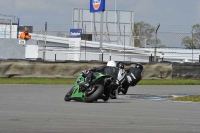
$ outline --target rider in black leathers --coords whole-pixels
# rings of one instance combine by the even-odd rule
[[[119,84],[122,88],[119,89],[123,89],[123,84],[126,83],[127,79],[126,74],[126,72],[124,68],[124,63],[123,62],[119,62],[118,61],[117,66],[119,69],[118,78]]]
[[[113,77],[115,81],[117,79],[118,71],[119,70],[115,67],[107,66],[102,66],[100,67],[95,67],[90,69],[89,71],[102,73],[103,74],[109,75]]]
[[[130,86],[134,86],[142,79],[142,75],[143,67],[141,64],[136,64],[136,66],[135,67],[131,67],[127,69],[126,70],[127,74],[127,78],[129,82]]]
[[[143,66],[140,64],[136,64],[136,66],[134,67],[130,67],[127,69],[124,68],[124,63],[122,62],[118,62],[117,64],[113,61],[109,61],[107,64],[107,66],[95,67],[85,71],[88,73],[84,74],[83,72],[83,74],[85,77],[85,83],[82,84],[86,86],[84,87],[89,87],[92,80],[93,79],[97,77],[98,73],[100,73],[112,76],[114,79],[114,84],[112,84],[112,87],[111,92],[107,92],[111,94],[110,96],[112,99],[116,99],[119,92],[121,92],[124,94],[126,94],[129,87],[130,86],[134,86],[142,79],[142,75],[141,74],[143,70]]]
[[[107,93],[107,97],[103,100],[107,99],[106,100],[110,97],[108,97],[111,92],[113,88],[116,88],[116,82],[118,75],[118,71],[120,70],[116,67],[116,63],[114,61],[110,61],[106,64],[108,65],[106,66],[95,67],[88,70],[87,74],[83,74],[85,75],[85,83],[81,84],[84,85],[82,86],[89,87],[90,84],[93,78],[94,79],[98,74],[95,73],[100,73],[112,76],[113,77],[113,81],[111,86],[109,87],[112,87],[106,90],[110,90],[105,93]]]
[[[114,79],[115,80],[117,80],[118,73],[119,69],[116,67],[116,63],[113,61],[109,61],[106,66],[94,67],[88,70],[86,70],[82,71],[82,73],[85,78],[85,82],[90,84],[92,80],[93,79],[95,78],[97,74],[96,73],[96,72],[112,76]]]

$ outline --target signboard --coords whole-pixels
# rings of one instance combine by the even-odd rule
[[[78,49],[76,48],[80,49],[80,45],[82,33],[82,29],[70,29],[70,35],[69,48],[72,49]]]
[[[90,12],[101,12],[105,11],[105,0],[90,0]]]
[[[20,26],[18,27],[19,31],[19,32],[23,32],[25,27],[28,28],[28,32],[31,33],[33,33],[33,26]]]
[[[82,33],[82,29],[70,29],[70,38],[81,38]]]
[[[76,61],[80,60],[80,53],[81,43],[82,29],[70,29],[70,33],[69,48],[72,52],[73,51],[72,53],[68,54],[68,60],[76,60]]]
[[[23,44],[24,45],[25,44],[25,40],[21,39],[19,40],[19,44]]]

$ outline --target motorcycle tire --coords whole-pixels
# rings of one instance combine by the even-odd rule
[[[129,87],[129,84],[127,83],[126,83],[121,86],[125,89],[121,91],[123,95],[124,94],[125,96],[125,93],[126,95]]]
[[[70,101],[71,99],[71,95],[66,94],[64,98],[65,101]]]
[[[73,92],[75,86],[74,85],[66,95],[65,94],[64,100],[66,101],[70,101],[71,100],[71,96]]]
[[[103,95],[104,89],[103,85],[99,85],[101,84],[97,85],[94,86],[97,87],[98,86],[97,90],[96,88],[95,91],[91,94],[89,95],[85,95],[84,98],[85,102],[90,103],[95,102],[93,101],[97,100]]]
[[[126,88],[122,91],[122,95],[123,93],[124,95],[127,94],[128,88]]]

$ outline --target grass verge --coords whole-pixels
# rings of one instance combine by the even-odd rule
[[[67,84],[73,84],[75,83],[75,79],[67,78],[0,78],[0,84],[56,84],[54,85],[58,84],[56,85]]]
[[[0,84],[59,84],[74,84],[76,79],[66,78],[0,78]],[[142,79],[138,84],[139,85],[200,85],[200,80],[146,80]]]
[[[175,79],[173,80],[142,80],[137,84],[140,85],[200,85],[200,80],[195,80],[187,79],[179,80]]]
[[[177,101],[182,101],[195,102],[200,102],[200,95],[195,95],[197,96],[186,96],[175,98],[170,99],[170,100]]]

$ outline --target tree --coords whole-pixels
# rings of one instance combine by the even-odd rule
[[[57,33],[57,37],[67,37],[65,38],[69,37],[69,35],[65,35],[65,33],[58,31]]]
[[[134,25],[134,31],[136,38],[134,41],[135,46],[138,47],[143,47],[144,41],[145,40],[146,45],[155,44],[155,39],[154,37],[156,28],[147,23],[146,23],[142,21],[140,22],[136,22]],[[161,42],[161,40],[159,39],[157,39],[157,44],[160,44]]]
[[[158,48],[167,48],[167,46],[165,45],[159,45]]]
[[[182,44],[185,45],[186,48],[191,49],[193,48],[194,50],[196,48],[194,44],[194,41],[188,36],[184,37],[182,40]],[[192,43],[192,41],[193,41],[193,42]]]
[[[194,31],[194,33],[192,33],[192,37],[187,36],[182,39],[182,43],[180,44],[185,45],[186,48],[190,49],[194,48],[192,49],[196,49],[200,48],[200,24],[196,24],[192,26],[192,27]]]

